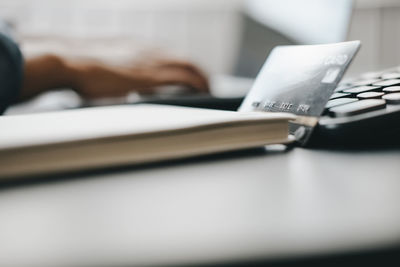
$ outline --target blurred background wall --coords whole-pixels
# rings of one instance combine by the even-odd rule
[[[67,53],[108,57],[108,59],[126,59],[132,53],[138,53],[145,47],[192,60],[201,65],[209,73],[242,74],[237,67],[240,63],[239,57],[245,22],[246,0],[109,0],[0,0],[0,16],[13,25],[26,53],[33,54],[46,50],[55,51],[62,50]],[[350,74],[392,66],[400,64],[400,0],[357,0],[355,4],[348,39],[360,39],[363,43],[363,48],[353,65]],[[266,33],[265,38],[275,38],[273,30],[270,37]],[[257,40],[246,40],[252,42],[257,42]],[[267,54],[259,56],[266,58]]]

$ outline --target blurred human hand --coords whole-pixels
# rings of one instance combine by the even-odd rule
[[[46,55],[35,58],[26,59],[25,66],[23,86],[21,90],[21,100],[27,99],[45,91],[60,88],[71,88],[87,99],[92,99],[124,96],[133,91],[143,94],[149,94],[154,93],[157,87],[167,85],[181,85],[187,87],[192,91],[205,93],[209,91],[208,81],[205,75],[194,65],[190,63],[176,60],[154,60],[130,67],[115,66],[96,61],[84,60],[73,60],[53,55]]]
[[[72,62],[68,63],[68,67],[74,72],[75,79],[74,83],[76,91],[86,98],[90,99],[97,98],[106,97],[123,96],[130,92],[135,91],[142,94],[150,94],[154,92],[157,87],[165,85],[179,85],[186,86],[194,92],[208,92],[209,88],[207,79],[203,73],[195,66],[190,63],[170,60],[164,60],[162,61],[154,62],[140,66],[129,67],[111,66],[96,62]]]

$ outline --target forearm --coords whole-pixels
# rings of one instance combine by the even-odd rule
[[[26,100],[35,96],[45,91],[58,88],[70,88],[74,87],[75,76],[74,72],[65,61],[65,60],[58,56],[52,55],[45,55],[39,57],[26,59],[24,69],[24,73],[23,82],[19,97],[20,101]]]
[[[134,88],[139,89],[149,87],[149,84],[154,85],[152,74],[147,71],[138,69],[138,70],[114,67],[105,65],[97,61],[85,60],[73,60],[55,55],[44,55],[39,57],[27,59],[24,68],[24,74],[23,83],[18,100],[23,101],[32,98],[43,92],[59,88],[70,88],[86,98],[122,96]]]
[[[71,88],[85,98],[90,99],[106,97],[119,97],[125,95],[133,90],[143,94],[152,93],[157,86],[168,85],[182,85],[194,88],[200,92],[208,92],[208,83],[207,79],[197,68],[190,64],[172,61],[161,62],[152,66],[134,67],[118,67],[105,64],[98,61],[88,60],[74,60],[53,55],[48,55],[35,58],[26,59],[24,71],[23,85],[20,92],[19,101],[26,100],[46,91],[59,88]]]

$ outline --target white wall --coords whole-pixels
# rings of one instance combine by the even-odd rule
[[[351,71],[353,73],[379,69],[400,65],[400,0],[373,1],[369,0],[363,1],[359,1],[353,17],[348,38],[351,40],[358,39],[362,40],[362,48],[353,65]]]
[[[108,37],[129,37],[131,42],[160,47],[168,49],[172,54],[191,59],[201,65],[211,73],[226,73],[232,69],[233,59],[237,49],[240,27],[238,12],[241,6],[242,0],[117,0],[110,1],[100,0],[1,0],[0,5],[0,16],[14,22],[17,26],[18,31],[22,36],[53,35],[58,35],[83,38]]]
[[[189,58],[200,64],[211,73],[228,73],[232,70],[234,59],[238,49],[239,35],[241,28],[239,12],[245,0],[115,0],[111,1],[101,0],[0,0],[0,16],[14,22],[21,36],[44,35],[59,35],[84,38],[103,37],[129,37],[131,42],[138,42],[153,46],[168,48],[173,54]],[[400,64],[400,6],[400,0],[358,0],[349,35],[349,39],[359,39],[363,41],[363,47],[351,70],[352,73]],[[113,51],[119,48],[115,45]]]

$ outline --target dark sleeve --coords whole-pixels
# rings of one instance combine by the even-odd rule
[[[8,106],[16,101],[19,93],[20,88],[22,84],[23,70],[23,58],[17,44],[16,44],[8,33],[7,29],[4,28],[4,24],[0,21],[0,90],[0,116]]]

